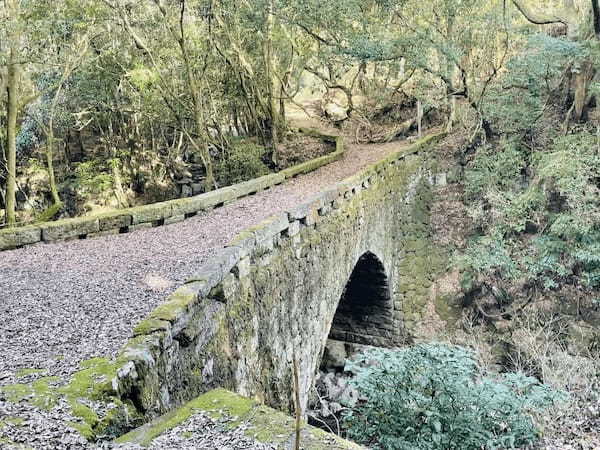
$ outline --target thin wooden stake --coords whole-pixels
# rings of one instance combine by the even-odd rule
[[[293,370],[294,384],[295,406],[295,450],[300,450],[300,443],[301,421],[300,393],[299,382],[299,375],[298,364],[295,352],[294,351],[293,358]]]

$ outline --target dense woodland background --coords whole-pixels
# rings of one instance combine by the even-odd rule
[[[486,344],[490,361],[524,371],[574,395],[576,406],[555,420],[555,434],[586,433],[598,428],[598,369],[600,310],[600,87],[600,6],[596,0],[245,0],[2,0],[0,12],[0,192],[0,222],[8,226],[136,205],[193,193],[182,186],[193,185],[195,194],[254,177],[329,151],[296,132],[290,119],[292,112],[305,112],[339,128],[348,138],[363,144],[392,141],[434,128],[449,132],[437,156],[461,167],[455,175],[461,187],[462,221],[457,225],[464,239],[454,244],[448,269],[459,272],[461,291],[459,298],[467,319],[462,329],[480,347]]]

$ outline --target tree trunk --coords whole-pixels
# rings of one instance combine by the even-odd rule
[[[6,129],[7,145],[6,155],[7,159],[7,169],[6,194],[6,221],[10,227],[16,224],[16,137],[18,106],[18,88],[20,72],[19,65],[15,62],[16,56],[16,50],[13,46],[10,51],[10,61],[7,72],[7,93],[8,97],[7,106],[7,125]]]
[[[275,78],[275,74],[273,52],[273,15],[274,9],[273,0],[269,0],[266,22],[266,35],[264,45],[264,53],[265,67],[267,82],[267,90],[270,125],[270,132],[272,151],[272,158],[273,164],[278,165],[278,145],[279,141],[278,136],[278,115],[275,95],[277,82]]]
[[[589,88],[595,74],[595,70],[591,61],[586,60],[582,65],[578,73],[575,74],[574,79],[574,91],[575,89],[574,102],[573,119],[580,122],[583,118],[586,111],[586,108],[589,102]]]

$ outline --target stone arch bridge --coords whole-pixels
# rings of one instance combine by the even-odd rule
[[[296,207],[238,235],[212,262],[201,270],[135,329],[135,336],[124,348],[119,358],[120,366],[112,385],[118,396],[148,417],[163,413],[214,387],[224,387],[282,409],[292,409],[293,363],[294,357],[299,367],[301,401],[304,407],[328,337],[351,343],[393,346],[408,340],[427,298],[433,274],[424,248],[429,232],[429,206],[432,198],[431,187],[434,178],[426,156],[432,137],[395,154]]]

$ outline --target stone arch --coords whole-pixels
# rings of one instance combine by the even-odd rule
[[[381,260],[373,253],[368,251],[358,259],[342,293],[332,323],[329,338],[347,343],[371,345],[385,347],[392,345],[393,339],[393,305],[387,273]]]

